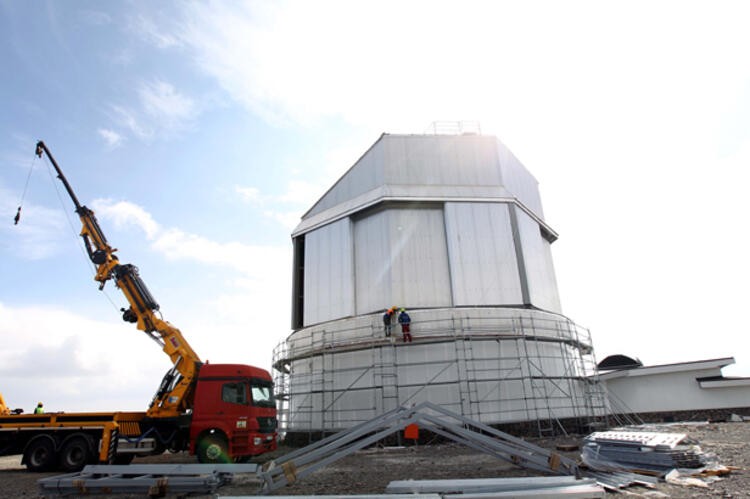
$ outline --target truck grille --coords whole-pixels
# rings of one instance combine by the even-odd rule
[[[273,417],[258,417],[257,419],[259,426],[259,432],[264,433],[271,433],[275,431],[277,427],[277,419]]]

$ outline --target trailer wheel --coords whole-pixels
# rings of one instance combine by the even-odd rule
[[[61,447],[59,466],[62,470],[69,472],[80,471],[86,464],[90,464],[93,460],[94,455],[93,440],[88,435],[81,433],[77,433],[67,438],[63,443]]]
[[[218,434],[212,433],[214,434],[207,434],[199,440],[196,453],[200,463],[216,464],[221,463],[230,463],[231,459],[229,457],[227,440]]]
[[[55,444],[52,438],[45,435],[34,437],[27,445],[23,457],[23,461],[29,470],[35,472],[40,472],[49,470],[54,466],[56,459],[55,448]]]

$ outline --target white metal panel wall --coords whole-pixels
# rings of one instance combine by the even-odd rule
[[[537,181],[533,176],[520,162],[507,147],[498,140],[496,144],[502,178],[501,184],[514,196],[541,219],[544,220],[544,216]]]
[[[442,136],[436,135],[412,136],[397,135],[384,137],[381,143],[385,145],[384,170],[386,183],[394,185],[502,185],[495,142],[496,138],[481,136]]]
[[[454,306],[485,305],[515,305],[523,303],[520,278],[507,203],[445,203],[445,219],[453,294]]]
[[[393,305],[404,306],[410,308],[451,306],[451,295],[448,260],[442,208],[424,208],[422,209],[398,209],[388,210],[392,272],[392,293],[390,300]]]
[[[388,212],[381,211],[355,221],[354,228],[355,293],[356,299],[356,313],[360,315],[393,305],[390,301],[391,293],[391,247]]]
[[[699,370],[695,369],[688,371],[665,373],[642,376],[625,377],[606,380],[606,386],[615,407],[624,407],[633,412],[655,412],[706,409],[728,407],[746,407],[750,390],[740,389],[733,394],[731,390],[711,390],[701,389],[696,378],[720,375],[720,369],[709,369]]]
[[[350,219],[346,218],[312,231],[305,236],[304,319],[305,326],[338,318],[354,315],[352,243],[352,229]]]
[[[541,235],[539,224],[535,221],[522,210],[514,206],[517,221],[530,300],[531,304],[545,310],[561,313],[560,302],[549,242],[544,239]]]
[[[543,220],[542,206],[537,181],[512,153],[495,136],[399,135],[384,135],[356,162],[306,214],[306,218],[343,203],[383,185],[434,186],[503,186]]]
[[[392,209],[374,213],[354,222],[354,248],[356,271],[356,312],[360,315],[393,305],[415,308],[449,306],[451,299],[446,243],[442,209]]]

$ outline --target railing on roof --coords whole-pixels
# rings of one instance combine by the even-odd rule
[[[425,134],[444,135],[481,135],[481,127],[479,121],[434,121],[425,129]]]

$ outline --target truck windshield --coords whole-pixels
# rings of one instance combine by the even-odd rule
[[[251,389],[252,405],[262,407],[275,407],[275,403],[273,395],[272,384],[269,382],[255,379],[251,381]]]

